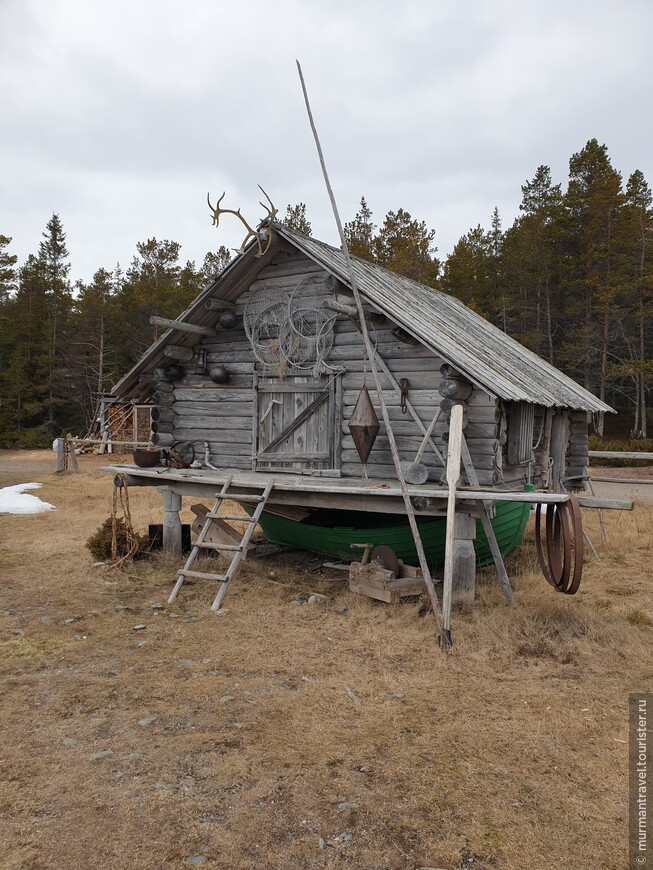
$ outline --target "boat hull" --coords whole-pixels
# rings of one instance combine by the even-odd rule
[[[410,527],[405,517],[341,511],[323,511],[319,513],[320,525],[313,524],[312,519],[297,522],[264,511],[260,520],[260,525],[267,540],[273,543],[290,546],[338,558],[353,559],[352,544],[386,545],[391,547],[399,558],[408,564],[417,564],[417,554]],[[530,510],[529,502],[496,502],[496,515],[492,523],[502,555],[506,555],[516,548],[521,541],[527,524]],[[444,560],[446,522],[444,518],[431,519],[417,518],[418,525],[427,560],[436,570],[442,567]],[[474,544],[478,567],[493,563],[493,559],[482,524],[478,519]],[[379,521],[370,527],[370,517]]]

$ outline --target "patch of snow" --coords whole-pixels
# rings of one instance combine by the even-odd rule
[[[39,483],[26,483],[0,488],[0,513],[19,514],[34,514],[57,509],[54,505],[45,502],[35,496],[26,494],[24,490],[37,489],[43,486]]]

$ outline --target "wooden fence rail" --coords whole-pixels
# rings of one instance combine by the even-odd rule
[[[610,451],[588,451],[589,458],[616,459],[636,460],[640,459],[645,460],[653,460],[653,453],[649,452],[632,452]]]

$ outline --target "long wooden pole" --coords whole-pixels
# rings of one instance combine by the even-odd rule
[[[457,404],[452,407],[450,422],[446,476],[449,491],[448,496],[446,524],[445,559],[443,586],[443,620],[442,643],[445,648],[451,648],[451,633],[450,628],[451,606],[453,579],[453,567],[455,524],[456,489],[460,475],[460,470],[462,439],[463,410],[461,405]]]
[[[375,385],[397,476],[407,515],[413,536],[422,573],[432,606],[437,628],[443,639],[443,629],[441,612],[437,595],[424,550],[414,512],[401,467],[399,455],[380,381],[374,350],[370,339],[360,293],[339,213],[329,178],[317,130],[315,126],[305,83],[300,63],[296,62],[307,112],[326,186],[340,238],[349,278],[360,322],[360,327]]]

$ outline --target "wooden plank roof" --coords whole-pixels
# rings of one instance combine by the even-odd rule
[[[352,258],[355,275],[362,296],[489,393],[505,400],[527,402],[548,407],[558,406],[594,412],[613,411],[610,407],[551,365],[451,296],[357,258]],[[255,246],[250,244],[177,320],[193,323],[206,323],[216,315],[205,308],[204,303],[208,297],[235,299],[246,289],[246,283],[272,258],[275,245],[264,258],[254,258]],[[345,285],[350,284],[344,255],[340,249],[308,237],[279,224],[274,224],[275,234],[316,262]],[[163,357],[163,349],[173,334],[170,330],[150,348],[135,367],[114,387],[114,395],[143,393],[143,387],[139,387],[139,374],[153,369]],[[179,343],[179,333],[175,333],[175,342]]]

